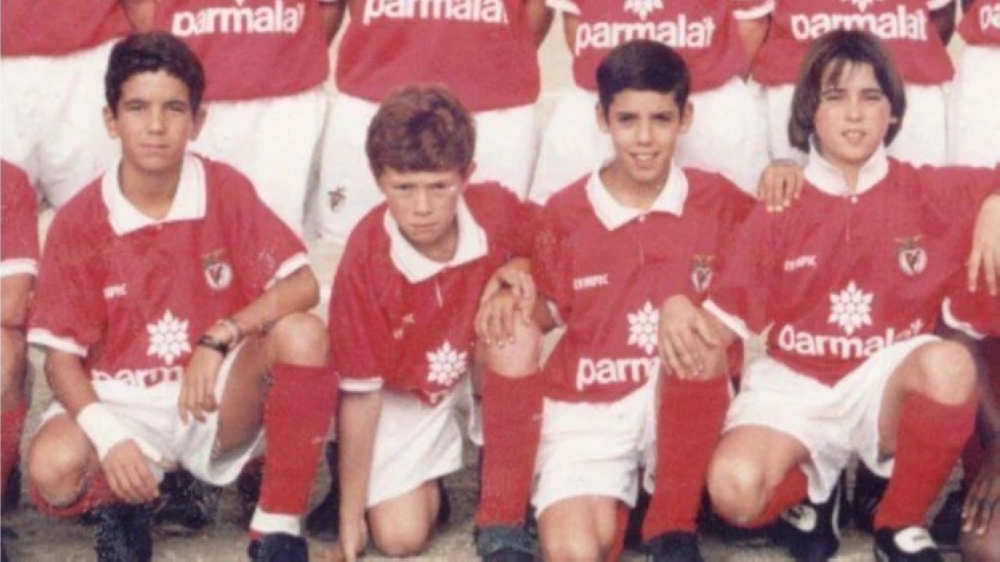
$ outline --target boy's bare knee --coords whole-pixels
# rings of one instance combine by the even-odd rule
[[[565,529],[558,532],[551,532],[542,536],[541,544],[545,560],[562,561],[597,561],[602,559],[600,546],[590,537],[571,529]]]
[[[293,313],[281,319],[274,327],[268,335],[268,343],[272,348],[275,361],[279,363],[285,363],[315,365],[321,365],[326,363],[329,351],[329,334],[323,322],[317,316],[307,313]]]
[[[992,562],[1000,560],[1000,532],[1000,525],[991,525],[987,533],[981,536],[970,533],[963,533],[960,542],[960,546],[963,560],[970,562]]]
[[[33,446],[29,455],[27,466],[27,474],[30,482],[47,502],[54,506],[62,506],[71,504],[79,496],[86,467],[86,459],[55,447],[41,447]]]
[[[949,341],[940,341],[925,345],[916,350],[920,376],[919,384],[922,394],[935,401],[945,404],[960,404],[966,402],[973,396],[977,386],[976,368],[973,358],[965,347],[957,343]]]
[[[714,508],[727,519],[737,522],[750,521],[760,515],[764,508],[763,495],[764,475],[760,467],[744,459],[737,457],[725,457],[713,459],[708,476],[708,491]]]
[[[387,556],[397,558],[418,556],[424,552],[429,545],[431,534],[431,529],[415,523],[405,524],[377,525],[373,520],[372,525],[372,536],[373,542],[377,549]]]

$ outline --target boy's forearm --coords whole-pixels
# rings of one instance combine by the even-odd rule
[[[536,48],[540,46],[544,40],[551,26],[553,15],[552,9],[546,6],[545,0],[525,0],[527,13],[529,22],[533,35]]]
[[[339,471],[341,494],[340,516],[342,521],[363,518],[366,508],[376,432],[381,408],[381,390],[364,393],[343,393],[338,419]]]
[[[262,295],[242,309],[228,317],[236,326],[243,337],[266,331],[275,323],[286,316],[295,312],[307,312],[319,302],[319,285],[310,267],[302,267],[288,276],[278,281]],[[232,335],[227,328],[215,325],[207,333],[217,340],[232,344]]]
[[[50,349],[47,354],[44,367],[47,381],[56,399],[66,410],[71,418],[75,419],[81,410],[92,403],[97,402],[98,398],[93,388],[90,377],[83,366],[82,358],[66,352]]]
[[[770,23],[770,18],[767,16],[749,20],[737,20],[737,29],[747,57],[747,62],[751,64],[755,58],[767,35]]]

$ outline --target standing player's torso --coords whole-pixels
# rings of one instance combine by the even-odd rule
[[[338,55],[336,74],[338,88],[351,95],[379,103],[390,90],[409,83],[442,83],[452,89],[466,107],[473,111],[501,109],[533,103],[538,96],[540,85],[538,62],[532,33],[522,0],[458,0],[447,2],[436,0],[357,0],[350,3],[352,8]]]
[[[325,34],[316,0],[159,0],[156,5],[155,27],[168,31],[184,39],[200,57],[209,78],[205,95],[206,100],[243,100],[291,95],[322,84],[329,72],[329,63]]]
[[[630,40],[645,39],[660,41],[677,50],[685,60],[691,70],[693,91],[714,89],[745,70],[745,57],[734,22],[728,14],[729,10],[725,1],[679,0],[645,3],[626,0],[573,0],[579,11],[580,23],[576,31],[572,47],[574,79],[579,86],[592,91],[596,90],[595,71],[603,57],[615,47]]]
[[[958,30],[964,40],[970,44],[1000,46],[1000,0],[976,0],[959,24]]]
[[[3,0],[0,10],[0,53],[4,56],[58,56],[72,53],[79,50],[91,48],[126,35],[130,32],[130,25],[119,0],[90,0],[85,5],[57,0]]]
[[[938,85],[951,80],[953,69],[948,53],[931,19],[928,0],[776,0],[769,34],[754,63],[753,74],[755,79],[765,85],[794,84],[801,64],[810,45],[823,34],[835,29],[863,29],[873,33],[882,39],[893,56],[905,82],[913,84]]]

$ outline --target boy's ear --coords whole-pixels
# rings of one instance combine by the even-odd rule
[[[599,100],[595,105],[595,118],[597,121],[600,131],[604,133],[609,133],[609,127],[607,117],[607,113],[606,109]]]
[[[686,133],[692,125],[695,111],[694,105],[689,101],[687,101],[682,111],[681,120],[681,133]]]
[[[116,117],[110,106],[105,106],[102,110],[102,116],[109,138],[114,139],[118,138]]]
[[[198,137],[207,117],[207,109],[202,105],[195,113],[193,117],[193,122],[192,131],[190,137],[191,141],[197,140]]]

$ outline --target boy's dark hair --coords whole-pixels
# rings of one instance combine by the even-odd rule
[[[682,109],[686,107],[691,87],[690,73],[685,63],[678,53],[668,46],[656,41],[646,40],[633,40],[625,43],[615,48],[604,57],[596,71],[599,100],[603,111],[606,116],[615,95],[625,90],[653,91],[664,94],[673,93],[678,107]]]
[[[113,114],[117,115],[117,106],[122,94],[122,84],[136,74],[163,70],[185,83],[189,91],[189,102],[193,112],[199,111],[205,87],[205,76],[203,67],[199,59],[182,40],[166,32],[149,32],[129,35],[115,44],[111,52],[105,77],[105,95],[108,106]]]
[[[866,31],[854,30],[839,30],[829,32],[812,45],[801,68],[795,89],[788,127],[788,134],[791,145],[805,152],[809,152],[809,138],[815,131],[814,121],[824,86],[824,74],[830,70],[827,82],[838,82],[847,65],[867,64],[871,66],[880,88],[889,101],[892,115],[895,119],[889,126],[884,141],[886,145],[890,144],[899,131],[906,108],[906,101],[903,81],[891,57],[877,37]]]
[[[366,143],[366,152],[373,175],[378,179],[387,167],[402,172],[458,170],[464,175],[471,170],[475,147],[475,126],[472,117],[451,92],[446,87],[435,85],[415,85],[401,88],[393,92],[384,100],[369,126]]]

